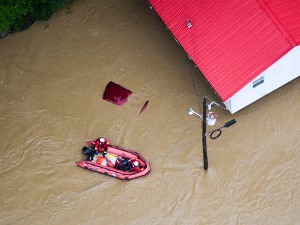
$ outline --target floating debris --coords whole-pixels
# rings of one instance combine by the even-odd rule
[[[139,114],[140,114],[146,109],[149,102],[149,100],[147,100],[141,110]]]
[[[120,106],[127,102],[128,98],[132,93],[131,91],[111,81],[106,85],[105,91],[103,95],[103,99],[107,101]]]

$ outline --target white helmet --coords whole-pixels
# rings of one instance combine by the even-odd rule
[[[134,166],[138,166],[139,165],[138,161],[134,161],[133,164]]]
[[[98,140],[102,143],[106,142],[104,141],[106,140],[102,137]]]

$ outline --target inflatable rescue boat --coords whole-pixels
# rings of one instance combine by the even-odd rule
[[[117,146],[109,145],[106,151],[105,157],[100,156],[101,160],[99,160],[99,156],[97,152],[94,148],[96,140],[86,142],[87,145],[82,148],[83,153],[88,156],[86,160],[76,162],[77,165],[82,168],[94,171],[110,176],[124,180],[129,180],[137,178],[145,175],[149,173],[151,169],[150,168],[150,164],[140,155],[136,152],[129,150],[127,150]],[[119,159],[128,164],[126,168],[126,165],[121,169],[117,167],[113,167],[107,164],[106,159],[109,159],[109,157],[113,157]],[[138,162],[138,170],[132,168],[130,163],[131,161]]]

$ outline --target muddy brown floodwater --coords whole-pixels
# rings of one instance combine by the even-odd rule
[[[238,121],[234,126],[224,130],[219,139],[207,139],[209,168],[204,172],[201,145],[201,120],[186,114],[189,107],[201,112],[199,100],[205,95],[218,102],[217,97],[185,54],[144,0],[119,1],[97,0],[84,1],[78,0],[69,10],[63,9],[46,22],[37,22],[28,30],[10,36],[0,40],[0,127],[1,131],[0,142],[0,224],[107,224],[214,224],[293,225],[300,224],[300,127],[300,82],[299,78],[235,114],[217,108],[218,117],[217,127],[234,118]],[[85,141],[101,136],[107,137],[110,143],[137,151],[150,162],[152,170],[147,176],[127,182],[79,168],[74,162],[84,159],[81,149]],[[101,99],[103,92],[110,80],[132,91],[128,101],[121,107]],[[139,113],[147,99],[149,104],[143,113]]]

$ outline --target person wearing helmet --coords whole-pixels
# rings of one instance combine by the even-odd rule
[[[143,171],[143,167],[142,169],[138,161],[138,160],[139,159],[134,159],[130,160],[130,171],[140,172]]]
[[[106,154],[107,153],[107,149],[109,145],[109,144],[108,140],[103,137],[98,138],[95,142],[95,147],[94,145],[95,150],[103,154]]]

